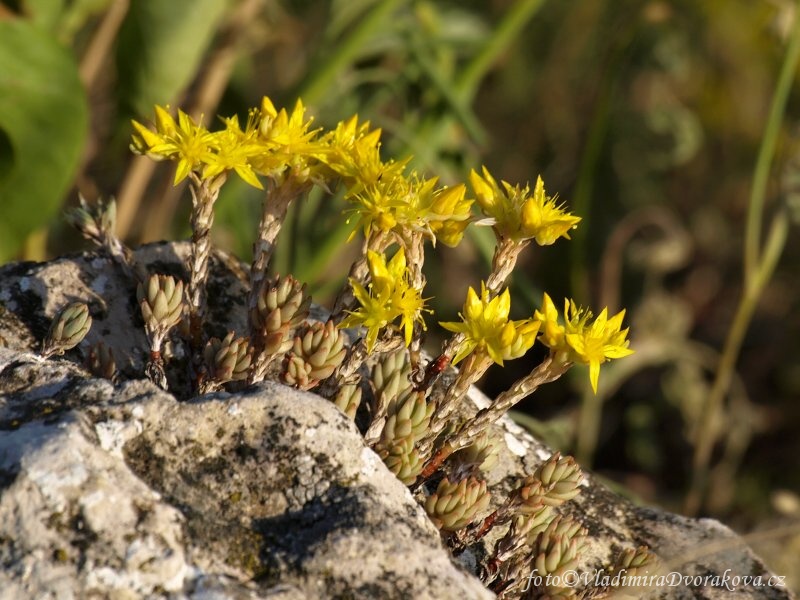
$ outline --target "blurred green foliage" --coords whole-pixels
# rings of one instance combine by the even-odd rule
[[[515,309],[523,313],[539,303],[542,287],[594,307],[628,307],[636,355],[605,370],[598,397],[582,397],[586,373],[575,373],[576,385],[547,386],[524,408],[536,418],[539,435],[554,431],[553,440],[632,488],[641,498],[677,508],[689,478],[694,431],[741,294],[743,238],[754,165],[789,31],[798,10],[794,1],[589,0],[570,2],[535,0],[342,0],[48,1],[0,1],[0,260],[53,255],[78,246],[76,237],[54,218],[60,204],[74,203],[78,190],[88,197],[117,195],[126,238],[133,243],[186,234],[186,193],[173,187],[167,165],[147,171],[128,153],[129,117],[148,119],[152,103],[179,105],[211,124],[216,114],[241,114],[267,94],[279,105],[291,106],[298,94],[325,126],[354,113],[383,129],[386,155],[414,155],[414,165],[453,184],[483,162],[503,180],[524,183],[539,175],[583,220],[571,243],[527,255],[514,280]],[[713,454],[712,489],[705,510],[737,519],[743,527],[776,514],[775,493],[800,493],[800,343],[799,241],[795,229],[746,336],[732,386],[714,426],[725,434]],[[322,303],[334,293],[358,248],[342,243],[350,233],[338,199],[318,192],[291,212],[274,267],[307,281]],[[455,315],[468,285],[477,285],[494,247],[485,230],[457,249],[439,249],[426,266],[433,305],[443,321]],[[784,205],[800,214],[800,95],[794,82],[767,190],[766,221]],[[216,243],[248,260],[262,195],[233,179],[222,191],[215,226]],[[494,394],[534,364],[536,357],[491,372],[483,387]],[[86,134],[84,97],[88,97],[91,125]],[[50,232],[44,236],[24,238],[42,226]],[[85,93],[74,83],[79,72]]]

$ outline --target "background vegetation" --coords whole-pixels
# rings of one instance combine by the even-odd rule
[[[539,304],[543,289],[593,307],[628,308],[635,356],[605,368],[598,397],[587,393],[585,372],[534,395],[516,418],[643,502],[715,516],[752,535],[753,544],[780,574],[800,573],[800,342],[800,248],[795,223],[800,213],[800,91],[790,59],[797,7],[791,0],[606,0],[566,2],[551,0],[299,0],[3,0],[0,4],[0,261],[44,258],[83,247],[61,218],[63,208],[84,197],[117,196],[120,233],[132,244],[188,234],[186,190],[172,187],[168,168],[129,153],[130,118],[148,119],[155,103],[179,105],[211,124],[216,114],[244,114],[266,94],[280,107],[301,96],[322,125],[356,113],[383,128],[386,155],[414,154],[414,166],[454,183],[482,164],[511,183],[533,181],[538,174],[584,220],[571,241],[539,253],[529,251],[514,280],[514,303],[521,316]],[[292,236],[283,235],[275,269],[311,283],[316,300],[324,304],[343,281],[353,252],[337,198],[315,193],[289,216]],[[467,289],[486,272],[492,246],[489,232],[477,232],[456,250],[442,248],[426,265],[434,307],[442,320],[453,320]],[[232,177],[217,205],[216,243],[248,260],[261,194]],[[492,370],[482,387],[491,395],[536,363],[534,357]],[[698,471],[698,444],[709,450],[708,490],[699,503],[685,500]],[[744,254],[773,243],[774,273],[743,263]],[[788,105],[770,109],[783,63]],[[755,279],[764,282],[742,315],[742,296]],[[770,161],[768,123],[772,124],[776,153]],[[735,367],[726,386],[725,363]],[[744,336],[738,349],[735,322]]]

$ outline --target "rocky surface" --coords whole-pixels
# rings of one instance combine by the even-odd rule
[[[324,398],[270,383],[232,394],[218,393],[182,402],[138,378],[147,349],[132,285],[106,257],[90,254],[40,264],[21,263],[0,268],[0,561],[0,598],[430,598],[435,599],[492,597],[471,572],[486,554],[483,546],[452,559],[416,500],[363,443],[355,426]],[[653,509],[635,507],[588,476],[581,497],[564,506],[589,529],[591,543],[580,564],[589,580],[622,548],[646,544],[660,556],[666,571],[688,578],[679,584],[646,593],[651,598],[791,598],[787,589],[768,585],[770,574],[738,537],[716,521],[688,519]],[[532,471],[551,451],[508,420],[497,428],[505,442],[500,460],[489,477],[495,499],[514,487],[519,474]],[[42,362],[33,354],[58,308],[71,301],[88,302],[95,322],[87,340],[63,357]],[[213,263],[211,316],[221,336],[228,329],[244,330],[244,288],[236,263],[218,254]],[[120,385],[90,377],[80,365],[89,345],[101,339],[112,347],[123,372]],[[137,251],[137,259],[151,270],[186,277],[180,262],[188,250],[185,244],[158,244]],[[761,588],[733,578],[762,575]],[[471,397],[476,406],[488,401],[476,391]],[[607,591],[581,584],[591,594]]]

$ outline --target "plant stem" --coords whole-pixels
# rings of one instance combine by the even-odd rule
[[[190,265],[190,278],[188,288],[191,342],[195,355],[199,356],[203,343],[203,325],[206,309],[206,286],[208,275],[208,264],[211,247],[211,239],[210,234],[214,219],[213,207],[225,178],[224,173],[212,181],[206,180],[201,181],[192,173],[192,184],[190,188],[192,196],[191,227],[192,231]]]
[[[307,189],[307,184],[295,182],[289,174],[281,184],[271,184],[270,192],[263,202],[263,209],[258,228],[258,236],[254,245],[253,260],[251,267],[250,280],[251,287],[248,305],[248,310],[253,311],[256,307],[263,282],[266,277],[269,264],[275,246],[275,242],[283,224],[289,204]]]
[[[773,100],[758,155],[753,177],[746,224],[744,255],[744,275],[746,286],[755,277],[759,259],[761,232],[766,192],[772,163],[775,153],[780,129],[800,56],[800,15],[795,14],[795,19],[789,43],[774,94]]]
[[[796,15],[789,43],[776,87],[767,123],[754,170],[746,228],[744,259],[744,290],[726,339],[712,388],[702,407],[694,442],[693,469],[690,487],[685,500],[684,510],[687,515],[695,515],[702,506],[706,489],[712,450],[718,437],[715,429],[721,405],[728,392],[745,335],[760,297],[776,266],[784,247],[788,233],[789,223],[787,215],[782,211],[774,218],[762,256],[760,245],[762,221],[768,180],[776,149],[777,139],[785,112],[788,97],[800,57],[800,17]]]

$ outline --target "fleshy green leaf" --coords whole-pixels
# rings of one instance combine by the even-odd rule
[[[0,261],[8,259],[16,252],[27,235],[56,214],[77,168],[87,132],[88,112],[84,90],[79,80],[77,66],[71,54],[44,31],[23,20],[0,21],[0,212]]]
[[[117,54],[117,63],[119,78],[119,97],[127,109],[138,115],[149,115],[154,105],[173,102],[179,93],[191,82],[220,22],[229,6],[229,0],[137,0],[131,3],[130,9],[120,33]]]

